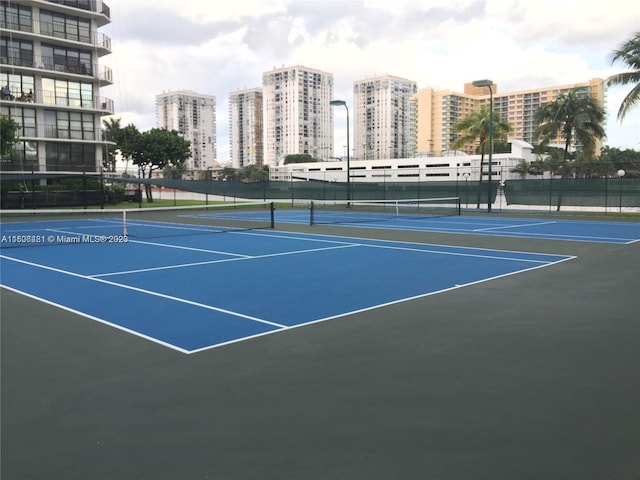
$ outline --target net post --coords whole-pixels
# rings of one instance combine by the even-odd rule
[[[461,214],[461,197],[456,197],[457,199],[457,215],[460,216]]]
[[[314,218],[315,210],[315,205],[314,201],[310,201],[310,207],[309,205],[310,213],[310,221],[309,225],[312,226],[315,224]]]
[[[275,206],[274,202],[270,202],[270,228],[273,229],[275,228]]]
[[[123,215],[123,236],[127,237],[128,236],[127,229],[127,223],[126,210],[124,210],[122,211]]]

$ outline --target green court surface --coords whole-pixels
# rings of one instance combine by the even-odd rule
[[[366,228],[281,224],[275,230],[576,257],[569,261],[376,308],[188,355],[6,289],[1,289],[1,476],[2,480],[255,479],[437,479],[452,480],[581,479],[638,479],[640,474],[640,303],[640,242],[621,244]],[[317,298],[324,291],[308,291],[309,298]],[[293,301],[285,291],[277,302]],[[257,292],[246,292],[248,303]]]

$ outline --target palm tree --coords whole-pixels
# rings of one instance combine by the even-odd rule
[[[509,124],[502,121],[499,114],[491,115],[490,106],[487,104],[482,104],[479,108],[459,121],[454,128],[460,135],[452,144],[452,148],[457,149],[465,145],[478,142],[481,156],[479,182],[482,185],[482,174],[484,167],[484,155],[488,150],[489,130],[490,118],[492,118],[492,138],[494,142],[506,141],[510,128]],[[478,199],[477,208],[480,208],[480,193],[478,193]],[[482,191],[479,186],[478,192]]]
[[[591,95],[580,95],[580,88],[575,88],[566,93],[561,93],[556,100],[540,107],[535,114],[535,120],[538,126],[537,135],[543,145],[547,145],[559,135],[564,141],[564,150],[563,161],[566,162],[569,156],[569,148],[574,139],[586,152],[593,153],[597,139],[601,140],[605,135],[603,124],[605,113],[604,108],[597,103]]]
[[[542,174],[542,166],[541,162],[537,161],[530,163],[523,159],[518,162],[518,164],[509,171],[518,175],[522,179],[526,179],[527,175],[532,175],[537,176]]]
[[[620,105],[617,117],[621,122],[630,109],[640,103],[640,32],[636,32],[631,39],[622,44],[618,49],[612,52],[612,64],[619,61],[628,67],[630,71],[617,74],[610,76],[607,80],[607,85],[622,85],[635,84],[631,91],[627,95]]]
[[[116,168],[116,156],[118,147],[117,144],[119,140],[121,130],[122,130],[120,118],[110,118],[108,119],[103,119],[103,125],[104,129],[103,134],[104,140],[109,143],[105,145],[105,154],[103,158],[103,165],[107,171],[115,172]]]

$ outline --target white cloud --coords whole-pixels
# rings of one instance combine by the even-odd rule
[[[334,73],[336,97],[351,101],[353,81],[389,73],[416,81],[419,87],[461,91],[464,83],[479,78],[489,78],[498,84],[500,92],[584,82],[596,77],[605,78],[621,68],[610,65],[609,53],[639,28],[637,9],[627,0],[608,0],[605,20],[601,3],[594,0],[472,0],[456,2],[441,0],[239,0],[232,2],[149,0],[110,0],[112,24],[106,29],[113,42],[113,54],[102,60],[114,69],[115,84],[102,93],[114,99],[120,116],[131,118],[142,130],[155,126],[155,95],[168,90],[188,89],[217,97],[218,107],[218,136],[219,158],[225,161],[228,150],[227,100],[230,92],[261,85],[262,73],[276,66],[300,64]],[[622,95],[612,89],[609,95],[608,143],[613,146],[640,149],[635,112],[621,125],[614,119]],[[336,145],[341,145],[339,119],[336,113]],[[138,22],[141,15],[152,18],[153,22]]]

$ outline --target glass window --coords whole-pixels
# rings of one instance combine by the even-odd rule
[[[83,107],[88,108],[93,108],[93,84],[81,83],[81,102]]]
[[[35,109],[26,108],[22,109],[23,113],[23,135],[27,137],[33,137],[37,136],[36,127],[36,113]]]
[[[94,115],[85,113],[82,116],[82,127],[83,135],[84,139],[91,140],[95,140],[95,134],[93,122],[94,122]]]
[[[7,2],[0,2],[0,24],[3,28],[7,28],[15,30],[28,31],[32,31],[31,8],[22,6],[16,6],[14,1],[13,5]]]
[[[68,90],[67,88],[68,94],[69,106],[80,107],[81,105],[80,82],[68,82]]]
[[[68,106],[68,96],[67,81],[55,81],[55,89],[56,105],[64,106]]]
[[[78,31],[78,23],[77,19],[68,17],[65,19],[66,31],[66,38],[78,41],[79,36]]]
[[[56,113],[56,122],[55,126],[57,131],[58,138],[70,138],[69,129],[69,112],[60,111]]]
[[[48,170],[57,171],[96,171],[96,151],[94,145],[55,143],[47,143],[45,147],[46,153],[46,164]]]
[[[53,18],[53,36],[60,38],[65,38],[65,22],[64,17],[58,15],[54,15]]]
[[[74,49],[69,49],[62,47],[54,47],[50,45],[42,45],[43,59],[47,69],[54,69],[57,71],[66,71],[79,74],[91,74],[91,52]]]
[[[91,37],[91,33],[90,22],[79,18],[78,23],[78,37],[79,41],[86,43],[92,43]]]
[[[80,113],[70,113],[69,118],[69,122],[70,138],[75,139],[83,139],[82,124],[82,118]]]
[[[42,95],[43,103],[50,105],[55,105],[56,101],[55,92],[55,80],[48,78],[42,78]]]

